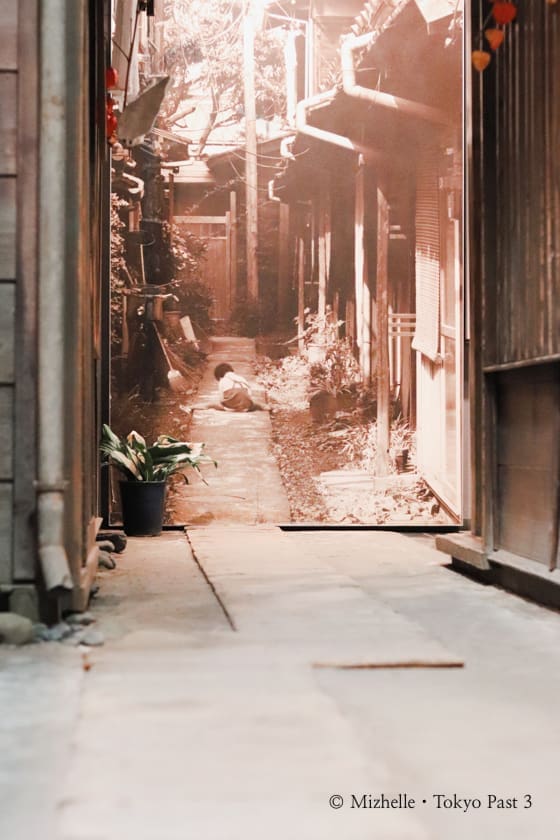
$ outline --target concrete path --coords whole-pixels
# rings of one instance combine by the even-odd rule
[[[7,655],[8,671],[0,669],[1,724],[11,735],[0,759],[9,797],[0,814],[0,836],[49,840],[287,840],[471,840],[476,837],[498,840],[549,840],[560,832],[556,778],[560,739],[555,700],[560,690],[560,616],[503,592],[476,584],[440,566],[445,559],[422,540],[385,532],[282,532],[274,527],[192,528],[187,535],[132,540],[116,571],[103,573],[94,611],[107,638],[105,647],[90,651],[91,670],[84,672],[77,651],[40,647]],[[417,659],[464,660],[464,669],[345,670],[313,667],[317,662],[347,664]],[[416,808],[351,808],[352,800],[383,795],[414,797]],[[466,811],[442,805],[454,796],[481,800]],[[19,666],[38,688],[32,704],[23,678],[13,680]],[[517,804],[515,808],[487,807],[490,794]],[[332,796],[343,797],[340,809],[328,805]],[[52,658],[38,671],[46,652]],[[17,709],[17,696],[29,698]]]
[[[290,522],[290,514],[288,501],[271,447],[271,422],[267,411],[240,413],[207,410],[195,411],[189,435],[192,441],[205,441],[207,451],[218,463],[218,470],[206,466],[204,473],[208,482],[208,487],[194,477],[190,486],[181,491],[180,498],[174,500],[176,521],[199,525],[236,523],[253,524]],[[218,363],[227,362],[250,383],[256,401],[263,404],[265,396],[256,384],[254,371],[255,343],[251,338],[214,337],[206,371],[196,399],[197,403],[218,402],[217,385],[212,372]]]

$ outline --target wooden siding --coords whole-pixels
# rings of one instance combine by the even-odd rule
[[[20,20],[18,43],[20,57],[17,78],[18,95],[17,144],[17,214],[18,222],[16,247],[17,275],[15,307],[15,375],[16,385],[14,399],[14,448],[17,453],[17,469],[14,475],[13,506],[13,572],[15,580],[32,581],[36,572],[36,500],[35,481],[37,477],[37,364],[36,351],[37,329],[37,278],[38,216],[37,212],[38,164],[38,60],[38,0],[19,0]]]
[[[2,105],[0,112],[0,173],[4,176],[14,175],[16,171],[16,131],[17,123],[16,119],[17,111],[16,105],[17,87],[16,73],[4,71],[0,73],[0,101]]]
[[[17,93],[18,35],[17,27],[18,5],[11,0],[0,0],[0,130],[0,583],[11,583],[13,578],[13,558],[12,554],[13,532],[13,445],[14,417],[13,410],[15,306],[17,193],[16,188],[17,119],[18,109]]]
[[[4,386],[0,388],[0,481],[12,480],[13,474],[13,388]]]
[[[498,512],[496,541],[499,546],[512,552],[552,567],[556,564],[557,538],[558,436],[560,428],[560,378],[558,365],[542,365],[530,369],[509,371],[499,375],[497,383],[497,488],[500,501]]]
[[[15,280],[16,211],[16,178],[0,176],[0,280]]]
[[[18,3],[13,0],[0,0],[0,68],[3,70],[15,70],[17,66],[17,29]]]
[[[0,284],[0,383],[4,385],[13,383],[14,367],[14,284],[5,282]]]
[[[560,355],[560,161],[558,157],[558,140],[560,136],[560,18],[554,6],[543,2],[519,6],[519,21],[508,29],[504,44],[495,55],[487,71],[486,110],[486,155],[490,151],[491,133],[495,132],[495,157],[487,163],[482,198],[485,206],[487,255],[485,288],[486,310],[495,314],[485,319],[485,349],[483,363],[485,369]]]
[[[12,530],[11,526],[12,514],[12,486],[8,483],[0,483],[0,584],[11,583],[12,577]]]

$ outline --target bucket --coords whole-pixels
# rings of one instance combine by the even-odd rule
[[[134,481],[119,481],[122,505],[123,529],[128,536],[156,536],[161,533],[163,525],[166,485],[165,481],[156,482]]]

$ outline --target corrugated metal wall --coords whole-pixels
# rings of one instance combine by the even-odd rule
[[[439,354],[440,320],[440,198],[438,188],[438,160],[436,152],[425,150],[418,168],[416,188],[416,240],[415,251],[416,273],[416,330],[412,346],[434,362]]]
[[[486,214],[485,231],[488,251],[485,294],[487,311],[492,311],[496,317],[486,319],[484,366],[502,365],[560,354],[560,84],[560,9],[543,1],[518,5],[518,21],[507,27],[505,42],[494,55],[484,83],[494,87],[494,109],[486,112],[486,122],[495,121],[489,132],[495,131],[495,162],[488,167],[482,196]],[[495,193],[486,201],[489,192]]]

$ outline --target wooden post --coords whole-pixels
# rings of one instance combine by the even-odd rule
[[[230,190],[230,254],[229,277],[229,299],[231,308],[233,308],[236,302],[237,296],[237,236],[238,231],[237,214],[237,194],[234,190]]]
[[[171,227],[173,225],[174,215],[174,176],[173,172],[169,172],[169,183],[168,204],[169,216],[168,220]],[[169,237],[172,238],[172,230]]]
[[[326,196],[324,187],[322,187],[320,193],[318,211],[318,244],[317,248],[318,266],[318,314],[324,317],[326,310],[327,288],[327,267],[326,244],[326,233],[325,214]]]
[[[376,476],[386,476],[389,472],[390,420],[390,404],[388,338],[388,254],[389,232],[389,210],[386,198],[380,189],[377,189],[377,332],[378,349],[377,356],[377,433]]]
[[[363,166],[360,166],[356,175],[355,183],[354,232],[354,262],[355,272],[354,276],[355,298],[355,324],[356,328],[355,337],[358,350],[360,367],[363,374],[363,349],[362,326],[363,292],[364,257],[364,238],[363,234],[364,212]]]
[[[285,203],[281,203],[279,207],[278,253],[278,278],[277,301],[277,312],[279,324],[283,323],[288,313],[288,303],[290,280],[289,239],[289,205]]]
[[[254,3],[250,2],[244,18],[244,96],[245,118],[245,170],[246,192],[246,210],[247,292],[250,299],[258,305],[259,299],[259,285],[257,252],[258,242],[258,182],[255,85],[254,28]]]
[[[356,308],[356,337],[359,354],[359,361],[364,380],[367,384],[371,378],[371,334],[372,330],[371,317],[371,293],[369,288],[364,237],[365,211],[365,186],[364,181],[365,167],[362,161],[356,174],[355,193],[355,286]]]
[[[225,318],[227,319],[231,313],[231,215],[230,211],[226,211],[225,216],[225,226],[226,230],[225,243],[225,272],[226,276],[225,295]]]
[[[303,236],[298,237],[298,255],[297,268],[298,290],[298,335],[302,335],[305,328],[305,245]],[[301,354],[304,350],[304,342],[301,337],[298,342],[298,349]]]

